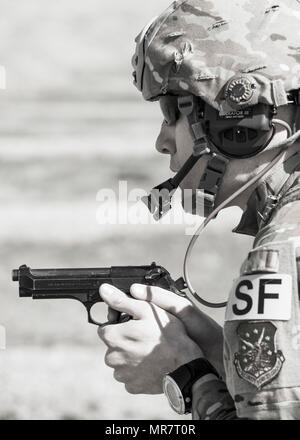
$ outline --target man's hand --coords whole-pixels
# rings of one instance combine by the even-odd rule
[[[131,293],[134,298],[150,302],[155,305],[178,318],[184,325],[187,333],[203,351],[204,355],[214,366],[222,377],[225,379],[225,374],[223,364],[223,330],[221,326],[206,314],[194,307],[188,299],[179,296],[169,291],[156,287],[151,287],[144,285],[134,285]]]
[[[114,369],[114,376],[117,381],[124,383],[128,392],[134,394],[155,394],[162,393],[162,379],[165,374],[174,370],[181,365],[203,356],[201,349],[188,335],[182,322],[174,315],[152,303],[144,300],[131,298],[118,289],[106,284],[101,286],[100,291],[101,297],[110,308],[109,319],[114,320],[114,310],[130,315],[133,319],[123,323],[109,325],[98,329],[99,336],[108,347],[105,358],[106,364]],[[131,296],[139,296],[141,287],[152,290],[156,288],[138,285],[131,285]],[[167,291],[160,289],[163,296]]]

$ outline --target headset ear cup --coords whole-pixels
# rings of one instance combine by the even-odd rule
[[[255,106],[246,108],[220,115],[218,111],[207,104],[205,108],[205,119],[208,125],[208,137],[219,152],[227,157],[238,158],[244,158],[254,156],[267,147],[274,133],[272,122],[274,114],[272,105],[258,104]]]
[[[268,131],[264,131],[251,128],[247,127],[241,127],[237,126],[220,132],[220,144],[217,146],[221,153],[233,158],[245,158],[253,156],[257,154],[261,151],[267,147],[274,134],[274,130],[272,126]]]

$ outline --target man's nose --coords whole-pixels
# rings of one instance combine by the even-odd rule
[[[176,153],[175,131],[175,127],[173,126],[169,126],[165,123],[163,123],[162,126],[160,133],[156,141],[156,147],[157,151],[163,154],[168,154],[172,155]]]

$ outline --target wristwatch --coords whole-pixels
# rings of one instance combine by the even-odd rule
[[[179,414],[183,415],[191,412],[192,402],[192,387],[196,381],[208,374],[212,374],[216,376],[216,379],[220,379],[220,376],[213,366],[211,365],[209,361],[204,358],[199,358],[181,366],[174,371],[166,375],[163,380],[163,389],[166,396],[172,409]]]

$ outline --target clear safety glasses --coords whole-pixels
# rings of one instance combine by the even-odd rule
[[[178,96],[167,95],[162,97],[159,100],[160,107],[165,121],[167,125],[174,125],[179,118],[180,114],[178,107]]]

